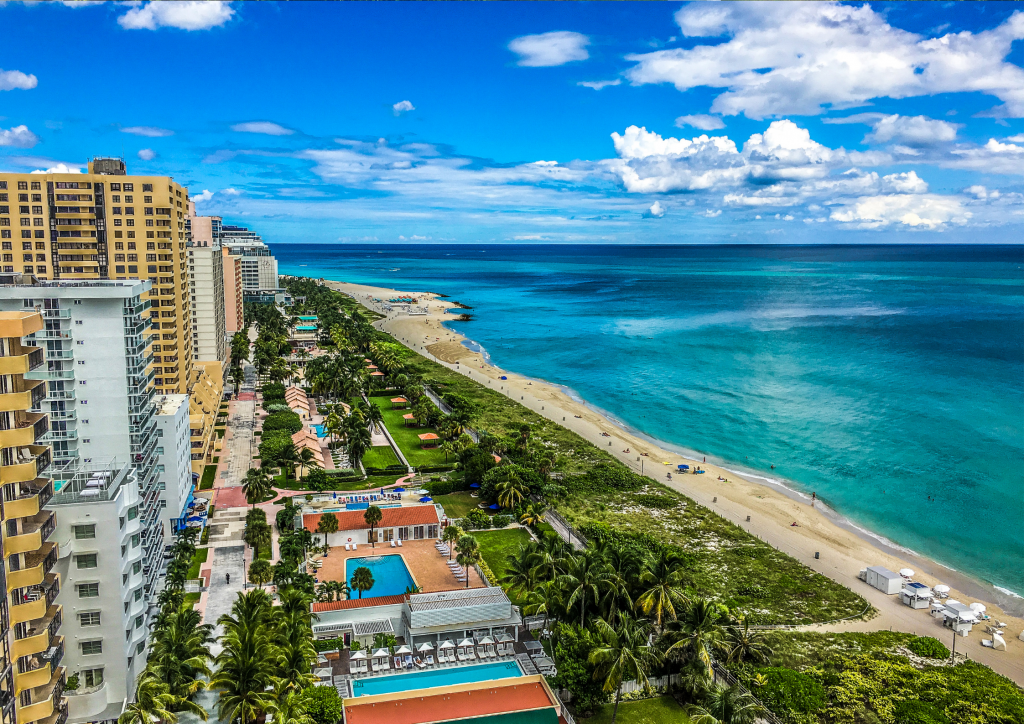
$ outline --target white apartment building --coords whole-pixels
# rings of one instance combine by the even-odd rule
[[[92,683],[68,694],[70,723],[116,719],[124,702],[134,694],[134,681],[145,663],[150,600],[161,566],[164,535],[160,522],[160,491],[158,485],[159,433],[155,410],[149,312],[148,281],[71,280],[0,287],[0,311],[40,310],[46,327],[24,339],[44,351],[46,366],[25,376],[46,381],[46,394],[37,408],[50,416],[49,441],[54,450],[54,495],[46,507],[57,512],[57,538],[61,557],[58,566],[63,582],[57,601],[65,610],[66,666]],[[177,437],[174,446],[174,469],[180,469]]]
[[[194,359],[208,361],[216,360],[226,365],[228,354],[226,324],[223,255],[219,247],[194,243],[187,250],[187,255],[191,303],[191,326],[193,341],[192,347]]]
[[[223,224],[220,228],[220,245],[229,250],[229,254],[241,258],[242,284],[243,290],[248,292],[276,290],[278,286],[278,265],[269,248],[258,234],[244,227]]]
[[[194,482],[191,467],[191,448],[188,395],[174,394],[155,398],[156,413],[155,417],[159,442],[156,450],[159,461],[157,468],[157,486],[160,492],[160,522],[166,538],[178,530],[187,515],[187,507],[193,496]]]

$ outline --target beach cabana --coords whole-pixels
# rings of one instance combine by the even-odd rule
[[[391,398],[390,401],[392,405],[392,409],[405,409],[408,405],[408,400],[403,397],[397,397],[395,398]]]
[[[349,659],[349,669],[351,674],[367,673],[368,669],[368,660],[366,652],[361,650],[352,653]]]
[[[440,438],[434,433],[426,433],[418,435],[418,437],[423,444],[422,447],[427,448],[437,447],[437,442]]]
[[[977,614],[967,606],[957,601],[946,602],[943,612],[943,625],[964,637],[968,636],[973,626],[977,621]]]
[[[477,650],[482,658],[496,657],[497,655],[495,648],[494,640],[488,636],[479,640],[477,644]]]
[[[456,646],[452,641],[447,639],[438,646],[438,662],[443,663],[455,661]]]
[[[390,665],[389,661],[390,655],[389,650],[382,648],[374,652],[370,659],[372,671],[376,672],[390,669]]]
[[[407,645],[403,645],[395,650],[395,655],[404,655],[412,653],[412,649]]]
[[[931,589],[924,584],[916,582],[908,582],[903,588],[900,593],[900,599],[903,604],[915,609],[920,609],[929,608],[933,599],[933,595]]]
[[[943,584],[939,584],[933,587],[933,591],[938,595],[938,597],[944,598],[948,597],[948,594],[950,590],[950,586]]]
[[[506,633],[499,636],[497,640],[497,653],[499,656],[514,655],[514,641],[513,637]]]
[[[428,653],[433,652],[434,648],[432,644],[428,642],[425,642],[417,647],[417,652],[422,653]]]
[[[411,413],[408,413],[403,415],[404,424],[407,426],[413,426],[416,424],[415,419],[415,415]]]
[[[383,372],[378,371],[370,372],[370,376],[375,377],[383,377],[385,376]]]
[[[369,363],[366,367],[366,369],[375,370],[379,368],[377,366]]]
[[[468,638],[462,640],[458,645],[456,654],[458,661],[464,661],[476,659],[473,640]]]

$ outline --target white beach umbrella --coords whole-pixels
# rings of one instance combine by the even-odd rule
[[[462,641],[458,644],[460,647],[464,647],[468,646],[471,647],[475,644],[473,644],[473,640],[468,638]]]
[[[492,638],[488,636],[489,637],[485,637],[479,641],[479,645],[489,645],[494,643],[493,639]]]
[[[982,613],[986,611],[986,606],[978,601],[973,603],[969,604],[969,608],[974,611],[978,613]]]
[[[915,572],[912,569],[906,568],[899,570],[899,573],[901,576],[909,578],[914,576]]]
[[[386,659],[390,657],[390,652],[386,649],[382,648],[375,651],[371,658],[384,658]]]
[[[948,593],[950,590],[950,586],[943,584],[939,584],[935,586],[934,585],[933,590],[940,593]]]
[[[406,645],[402,645],[402,646],[398,648],[395,652],[396,655],[405,654],[412,654],[412,649]]]
[[[439,648],[444,649],[455,648],[455,644],[450,640],[446,640],[440,644]]]
[[[433,645],[427,642],[420,645],[417,649],[420,652],[427,652],[433,650]]]
[[[359,650],[351,654],[350,660],[362,660],[367,658],[366,652],[362,650]]]

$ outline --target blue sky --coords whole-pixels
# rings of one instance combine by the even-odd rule
[[[733,242],[1020,242],[1024,214],[1024,12],[1013,3],[364,3],[8,3],[0,5],[0,170],[82,169],[90,155],[125,155],[130,172],[168,174],[189,187],[201,211],[254,227],[270,242],[356,241],[642,243]]]

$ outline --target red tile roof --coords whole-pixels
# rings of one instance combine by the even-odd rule
[[[312,604],[312,613],[333,611],[353,609],[374,606],[398,604],[406,601],[406,595],[398,595],[366,598],[327,602],[317,602]]]
[[[484,682],[481,687],[466,691],[445,693],[428,696],[414,696],[362,704],[356,699],[345,705],[345,724],[378,724],[383,721],[392,724],[430,724],[514,712],[553,708],[554,704],[540,683],[531,682],[501,686],[493,682]]]
[[[374,529],[433,524],[439,523],[436,508],[432,505],[420,505],[396,508],[382,508],[382,521],[376,525]],[[364,517],[365,510],[333,512],[338,521],[338,531],[359,530],[367,530],[371,527],[366,524]],[[303,519],[303,524],[306,529],[312,532],[317,532],[317,527],[322,514],[304,514]]]

